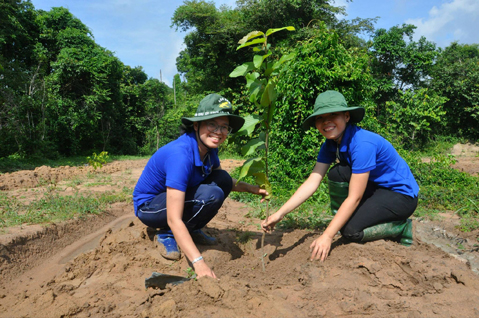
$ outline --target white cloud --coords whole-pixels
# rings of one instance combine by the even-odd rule
[[[415,33],[416,40],[421,36],[425,36],[427,40],[435,42],[438,46],[443,47],[448,46],[453,40],[463,44],[479,43],[479,32],[476,31],[479,29],[479,1],[475,0],[453,0],[446,2],[439,6],[434,6],[429,10],[427,18],[413,19],[406,20],[406,23],[413,24],[417,26]]]

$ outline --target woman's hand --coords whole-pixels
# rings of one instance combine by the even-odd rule
[[[202,278],[200,277],[208,276],[216,279],[217,278],[215,274],[209,267],[204,260],[200,260],[193,265],[194,267],[195,272],[197,276],[197,278]]]
[[[256,192],[254,193],[262,196],[261,202],[260,200],[261,204],[263,201],[264,203],[265,197],[269,196],[269,192],[268,194],[267,190],[263,189],[258,187],[258,192]]]
[[[261,223],[261,226],[264,232],[271,232],[274,228],[276,224],[282,220],[283,216],[277,212],[276,213],[270,216]]]
[[[311,256],[311,260],[318,260],[318,258],[321,262],[325,260],[328,256],[329,252],[331,248],[332,240],[333,239],[328,236],[323,234],[313,242],[310,246]]]

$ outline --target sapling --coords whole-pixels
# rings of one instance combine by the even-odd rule
[[[253,57],[253,61],[245,63],[237,67],[229,76],[234,77],[244,76],[246,80],[246,86],[248,90],[249,97],[249,101],[257,107],[259,115],[250,115],[245,118],[245,123],[241,130],[237,132],[236,136],[247,135],[250,139],[257,126],[259,123],[259,130],[258,137],[250,140],[242,147],[241,151],[243,156],[250,156],[255,153],[259,153],[263,155],[248,159],[241,168],[238,182],[242,179],[248,176],[254,177],[257,185],[268,191],[269,196],[265,197],[266,203],[265,216],[269,218],[269,200],[273,192],[268,176],[268,149],[270,130],[276,107],[276,103],[278,95],[276,87],[282,69],[288,64],[284,64],[293,58],[294,54],[283,55],[280,59],[275,59],[271,50],[271,46],[268,42],[268,36],[276,32],[283,30],[294,31],[294,27],[290,26],[281,28],[269,29],[264,33],[260,31],[254,31],[249,33],[238,42],[237,50],[246,47],[251,47],[255,53]],[[263,272],[265,271],[264,258],[264,245],[265,233],[263,233],[261,243],[261,257]]]

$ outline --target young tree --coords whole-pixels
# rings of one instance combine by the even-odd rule
[[[284,27],[276,29],[269,29],[264,33],[260,31],[254,31],[249,33],[239,41],[240,46],[236,49],[253,46],[253,51],[257,53],[253,56],[253,61],[245,63],[237,67],[230,75],[232,77],[244,76],[246,80],[246,86],[249,92],[249,101],[257,107],[258,111],[258,115],[251,115],[245,118],[245,124],[236,135],[248,134],[246,135],[251,136],[257,124],[261,124],[261,131],[258,137],[249,141],[242,149],[243,156],[250,156],[258,150],[264,150],[264,155],[262,156],[249,159],[243,164],[238,181],[248,176],[254,176],[257,184],[271,195],[273,191],[269,180],[268,161],[269,141],[270,131],[276,108],[276,103],[278,96],[276,87],[280,73],[284,66],[284,64],[293,58],[295,54],[284,55],[278,60],[274,60],[272,54],[271,46],[268,42],[268,36],[282,30],[294,31],[294,27]],[[266,197],[267,202],[266,213],[266,219],[269,215],[269,197]],[[264,232],[261,245],[263,251],[264,243]],[[265,269],[264,260],[262,256],[263,272]]]

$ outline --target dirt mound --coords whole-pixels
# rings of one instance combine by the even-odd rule
[[[103,173],[110,174],[115,172],[133,168],[142,167],[146,164],[147,160],[139,160],[117,161],[107,164],[102,167],[95,170],[93,167],[89,166],[78,167],[62,166],[57,168],[53,168],[45,166],[38,167],[31,171],[19,171],[0,175],[0,190],[11,190],[21,188],[31,188],[47,184],[55,184],[61,181],[70,179],[79,175],[84,175],[88,173]]]
[[[308,231],[278,232],[267,236],[265,250],[269,251],[266,260],[266,272],[262,273],[259,246],[261,233],[246,229],[229,230],[223,227],[227,222],[231,204],[221,209],[222,222],[213,225],[208,231],[219,239],[220,244],[212,248],[201,248],[204,256],[220,277],[219,281],[205,278],[162,289],[145,289],[145,279],[155,272],[185,276],[189,264],[184,257],[179,262],[164,261],[154,247],[153,233],[137,221],[130,221],[117,231],[108,230],[93,251],[80,255],[64,266],[62,271],[49,280],[41,283],[35,276],[22,281],[15,291],[3,289],[1,317],[240,317],[444,317],[473,317],[479,315],[479,277],[473,274],[466,265],[435,247],[419,242],[409,249],[393,242],[383,240],[364,244],[346,244],[340,239],[335,241],[330,257],[323,263],[308,261],[310,244],[317,234]],[[246,243],[240,243],[237,238],[248,231],[252,237]]]
[[[205,259],[214,269],[220,280],[206,278],[191,280],[176,286],[168,285],[166,289],[145,288],[145,280],[155,272],[186,277],[190,263],[184,258],[177,262],[167,261],[160,256],[155,246],[154,233],[135,218],[131,202],[113,205],[105,216],[77,220],[40,229],[26,226],[11,230],[0,238],[0,317],[266,317],[479,317],[479,276],[470,270],[477,255],[477,232],[461,236],[454,228],[455,219],[444,217],[441,221],[429,222],[414,220],[416,235],[414,245],[408,248],[391,241],[382,240],[363,244],[347,243],[337,236],[327,262],[309,262],[309,245],[320,233],[306,230],[276,231],[266,236],[264,252],[260,248],[261,233],[259,227],[260,220],[243,217],[249,212],[243,204],[228,199],[207,229],[208,233],[218,238],[219,244],[215,246],[199,247]],[[137,179],[146,161],[137,162],[111,164],[111,176],[125,182],[111,181],[109,187],[122,187]],[[452,245],[451,251],[444,251],[433,244],[449,238],[443,245]],[[225,160],[221,165],[227,169],[237,166],[239,161]],[[261,255],[265,252],[266,272],[262,271]],[[76,168],[70,175],[86,173],[84,168]],[[36,177],[48,175],[39,168]],[[17,188],[13,186],[8,194],[16,194]],[[127,175],[118,172],[131,169]],[[32,172],[23,172],[26,177]]]

